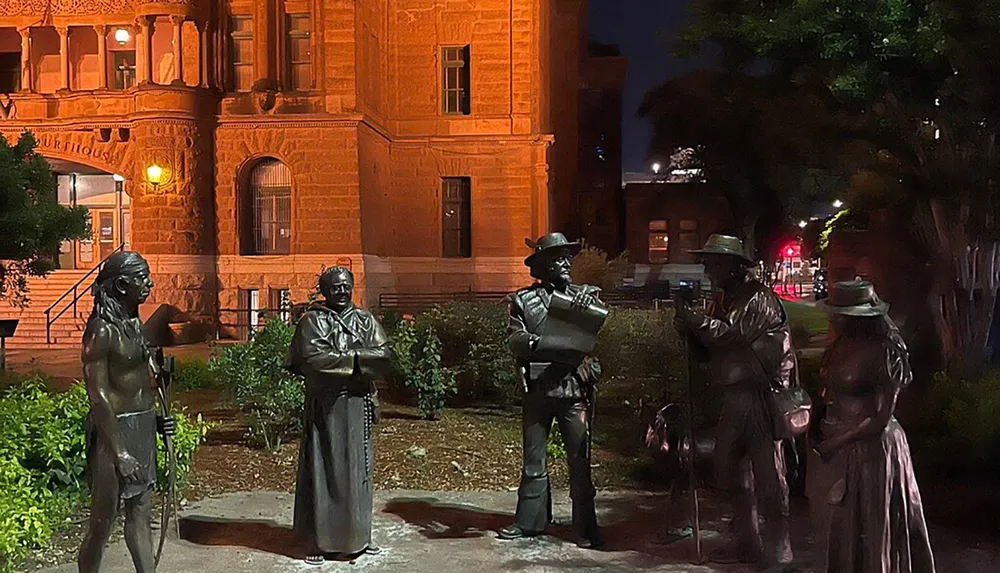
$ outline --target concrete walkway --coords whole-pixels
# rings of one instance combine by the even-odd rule
[[[322,571],[376,571],[388,573],[496,572],[500,571],[541,572],[573,571],[578,572],[627,573],[651,572],[734,573],[747,570],[736,566],[691,565],[693,545],[689,539],[665,546],[650,543],[650,536],[665,526],[666,496],[634,492],[599,492],[598,507],[607,543],[604,551],[584,551],[572,544],[568,525],[554,525],[545,537],[507,542],[496,539],[495,530],[509,524],[517,500],[514,492],[440,492],[390,491],[376,493],[375,541],[383,547],[381,555],[360,557],[354,562],[331,562],[320,568],[305,566],[290,529],[293,496],[282,493],[237,493],[199,502],[182,510],[181,533],[184,540],[168,539],[158,573],[175,573],[201,571],[224,573]],[[938,559],[938,573],[995,573],[1000,570],[1000,550],[995,546],[955,540],[941,532],[933,532]],[[725,530],[718,507],[707,500],[703,523],[706,554],[725,540],[718,532]],[[103,571],[126,572],[133,570],[123,541],[109,546]],[[565,523],[571,514],[567,493],[558,491],[553,502],[557,522]],[[807,540],[801,537],[794,539],[800,558],[808,560]],[[51,573],[73,573],[76,564],[42,570]],[[795,532],[808,531],[801,519],[796,518]]]

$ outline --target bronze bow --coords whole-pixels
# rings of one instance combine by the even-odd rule
[[[168,495],[164,500],[161,515],[161,532],[154,566],[158,566],[164,545],[169,521],[169,510],[172,505],[174,516],[174,524],[178,538],[180,538],[178,508],[176,493],[176,457],[171,436],[164,434],[163,438],[169,462],[168,477]],[[162,348],[157,348],[155,357],[156,365],[156,377],[158,396],[163,416],[170,417],[169,402],[167,392],[173,370],[174,361],[173,357],[165,357]]]

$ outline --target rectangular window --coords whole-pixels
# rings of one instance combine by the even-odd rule
[[[239,293],[240,307],[238,314],[238,337],[241,339],[247,339],[259,329],[260,323],[260,309],[259,290],[255,289],[240,289]]]
[[[290,320],[291,300],[289,289],[281,288],[269,288],[269,301],[268,306],[269,312],[269,316],[274,317],[279,317],[282,321],[287,322]]]
[[[304,91],[312,88],[312,75],[310,15],[306,14],[286,14],[286,46],[287,76],[288,88],[292,91]]]
[[[471,114],[470,97],[470,45],[459,47],[446,47],[442,49],[442,77],[443,87],[442,96],[443,114],[467,115]]]
[[[450,258],[471,258],[471,179],[467,177],[442,178],[442,233],[443,257]]]
[[[678,236],[678,246],[681,251],[685,253],[691,250],[696,250],[702,247],[699,236],[698,229],[698,225],[697,221],[689,220],[684,220],[680,221],[680,232]]]
[[[230,19],[230,85],[231,91],[240,92],[247,92],[251,91],[254,79],[253,66],[253,53],[254,49],[253,34],[253,21],[250,15],[233,15]]]
[[[20,90],[21,72],[21,56],[20,52],[2,52],[0,55],[0,93],[5,93],[10,94]]]
[[[648,255],[649,263],[666,263],[669,259],[669,246],[668,223],[666,220],[651,220],[648,225]]]

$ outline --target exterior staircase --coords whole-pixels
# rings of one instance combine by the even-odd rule
[[[76,302],[76,311],[74,316],[72,287],[83,279],[91,271],[85,270],[56,270],[44,278],[31,277],[28,282],[30,302],[24,310],[11,306],[7,301],[0,301],[0,319],[20,319],[14,336],[6,340],[6,348],[11,349],[22,349],[78,346],[92,306],[92,298],[89,289],[97,274],[93,274],[77,288],[82,295]],[[47,340],[45,310],[62,297],[50,314],[53,318],[62,310],[68,308],[51,326],[51,341]]]

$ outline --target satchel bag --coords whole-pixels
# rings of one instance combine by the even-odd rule
[[[780,440],[797,437],[804,434],[808,431],[812,417],[812,402],[808,392],[796,383],[787,389],[779,384],[773,384],[769,381],[766,399],[771,411],[772,429],[776,440]],[[787,317],[783,316],[783,321],[778,330],[766,333],[762,336],[768,337],[780,331],[784,337],[790,336],[787,330]],[[765,377],[768,377],[768,372],[760,357],[751,345],[751,350]]]
[[[793,438],[805,434],[810,426],[812,405],[811,399],[807,391],[799,386],[788,388],[773,388],[768,392],[772,411],[775,439]]]

